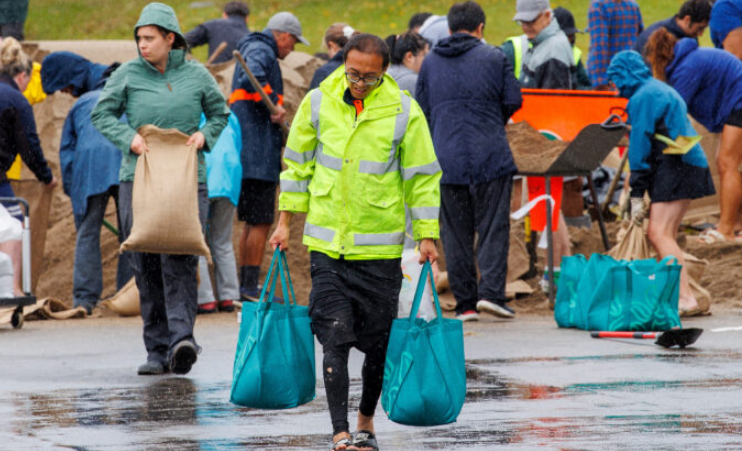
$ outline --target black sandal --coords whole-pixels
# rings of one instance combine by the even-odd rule
[[[354,435],[353,446],[357,448],[369,448],[374,451],[379,451],[378,444],[375,435],[371,431],[365,430],[358,430]]]
[[[348,447],[352,446],[352,442],[351,439],[347,438],[343,438],[333,443],[330,451],[338,451],[338,445],[345,445],[347,451]],[[339,451],[343,451],[344,450],[339,450]]]

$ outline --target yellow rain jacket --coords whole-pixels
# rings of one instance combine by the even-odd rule
[[[312,251],[322,252],[331,257],[362,260],[396,258],[401,256],[405,232],[405,203],[410,209],[414,239],[437,239],[439,235],[440,181],[441,173],[426,120],[418,104],[408,95],[401,91],[392,77],[385,75],[381,84],[364,101],[362,110],[345,102],[343,98],[347,86],[344,74],[345,68],[341,66],[315,89],[309,92],[303,100],[294,119],[284,154],[284,161],[288,169],[281,173],[279,210],[307,214],[303,242]]]

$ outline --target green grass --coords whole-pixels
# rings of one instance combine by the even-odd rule
[[[445,14],[453,1],[360,0],[350,2],[321,0],[254,0],[248,2],[252,11],[250,22],[251,29],[258,30],[263,28],[272,14],[285,10],[293,12],[302,22],[304,35],[312,42],[309,48],[299,44],[296,49],[313,53],[321,50],[322,37],[326,28],[334,22],[345,22],[362,31],[369,32],[382,36],[404,31],[410,16],[417,12],[428,11],[438,14]],[[62,39],[132,39],[134,25],[142,8],[149,2],[144,0],[32,0],[26,27],[27,40]],[[499,44],[509,36],[520,34],[520,27],[511,20],[515,9],[515,0],[488,0],[481,2],[487,16],[485,39],[492,44]],[[164,0],[176,10],[182,29],[188,31],[200,23],[220,16],[224,1]],[[640,2],[645,26],[675,14],[682,0],[653,0]],[[577,28],[586,28],[589,0],[564,0],[559,2],[552,2],[552,7],[563,6],[574,12]],[[586,51],[588,46],[588,35],[578,35],[578,45]],[[206,56],[205,49],[198,49],[195,55],[202,59]],[[703,46],[710,43],[707,32],[702,41]]]

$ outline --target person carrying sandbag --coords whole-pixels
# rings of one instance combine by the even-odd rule
[[[212,148],[227,122],[229,113],[225,101],[214,79],[200,63],[185,60],[186,44],[173,8],[160,3],[149,3],[142,11],[134,31],[140,56],[122,65],[110,78],[92,114],[93,125],[123,152],[120,176],[119,196],[124,235],[128,236],[132,231],[133,218],[132,201],[138,157],[146,153],[155,156],[160,149],[149,148],[147,140],[137,130],[143,126],[173,129],[186,135],[184,145],[198,148],[198,215],[204,224],[207,202],[206,176],[203,152]],[[140,294],[141,312],[144,324],[143,336],[147,353],[147,362],[139,367],[138,375],[154,375],[166,373],[187,374],[196,360],[199,349],[192,334],[197,308],[197,256],[166,253],[133,252],[130,260]],[[178,220],[164,221],[150,226],[176,234],[184,227]],[[207,119],[205,125],[198,129],[202,111]],[[145,193],[149,200],[156,199],[159,192]],[[128,124],[118,121],[123,112],[127,115]]]
[[[402,278],[401,259],[405,234],[405,203],[410,207],[414,239],[420,242],[420,263],[438,258],[434,241],[439,237],[440,182],[441,172],[425,117],[416,101],[400,90],[393,78],[386,73],[389,63],[389,48],[382,38],[369,34],[359,34],[351,38],[344,48],[344,64],[304,98],[292,125],[284,156],[288,169],[281,173],[280,220],[269,243],[285,251],[289,242],[289,224],[293,213],[307,213],[303,241],[310,249],[312,285],[309,308],[313,331],[323,347],[323,375],[333,429],[332,449],[377,449],[373,418],[382,388],[385,362],[392,321],[397,315]],[[363,384],[355,438],[351,439],[348,420],[349,377],[348,358],[352,346],[364,353]]]
[[[649,212],[648,238],[662,258],[674,256],[682,266],[678,306],[681,314],[698,309],[698,303],[690,287],[682,251],[676,240],[677,230],[692,200],[711,195],[715,192],[712,179],[704,151],[698,143],[679,153],[670,148],[663,137],[673,140],[698,136],[688,118],[687,106],[678,93],[671,87],[653,78],[641,55],[635,51],[621,51],[612,59],[606,74],[618,89],[621,96],[629,99],[626,109],[631,126],[629,154],[632,220],[641,227],[644,217],[644,197],[647,192],[652,203]]]

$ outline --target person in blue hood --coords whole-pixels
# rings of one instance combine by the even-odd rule
[[[88,92],[101,88],[100,84],[104,77],[104,72],[108,75],[117,67],[118,63],[109,66],[90,62],[85,58],[73,53],[65,51],[51,53],[43,59],[41,71],[42,86],[47,96],[59,91],[79,97]]]
[[[65,92],[79,98],[70,111],[65,121],[60,146],[60,161],[64,193],[71,197],[77,234],[73,275],[73,307],[82,306],[90,313],[98,302],[103,289],[100,238],[101,229],[108,201],[112,197],[118,206],[119,173],[121,162],[121,152],[92,125],[91,113],[110,74],[118,67],[118,63],[109,66],[93,63],[78,55],[68,52],[53,52],[43,60],[41,73],[43,90],[50,95],[58,91]],[[117,268],[117,289],[121,288],[133,275],[128,263],[128,252],[120,256]],[[121,230],[120,217],[118,223]]]
[[[675,256],[683,267],[681,271],[680,295],[678,303],[681,315],[698,311],[698,304],[690,288],[682,251],[676,240],[677,230],[692,200],[714,194],[714,186],[703,149],[696,143],[687,153],[680,155],[665,154],[666,144],[656,138],[658,134],[676,141],[680,136],[690,137],[697,136],[687,116],[686,104],[676,91],[666,84],[653,78],[641,55],[635,51],[621,51],[613,57],[606,74],[618,89],[621,96],[629,99],[627,111],[631,127],[629,153],[632,218],[640,227],[644,218],[644,196],[647,192],[651,200],[649,215],[648,237],[662,258],[671,255]]]
[[[740,236],[735,236],[735,225],[742,202],[742,176],[739,169],[742,158],[742,61],[730,53],[720,49],[700,48],[694,39],[677,39],[667,31],[658,31],[649,41],[645,49],[657,78],[668,82],[687,103],[689,113],[712,133],[721,133],[721,140],[717,158],[717,163],[721,179],[720,190],[720,201],[721,213],[719,223],[702,234],[702,239],[706,242],[742,240]]]

